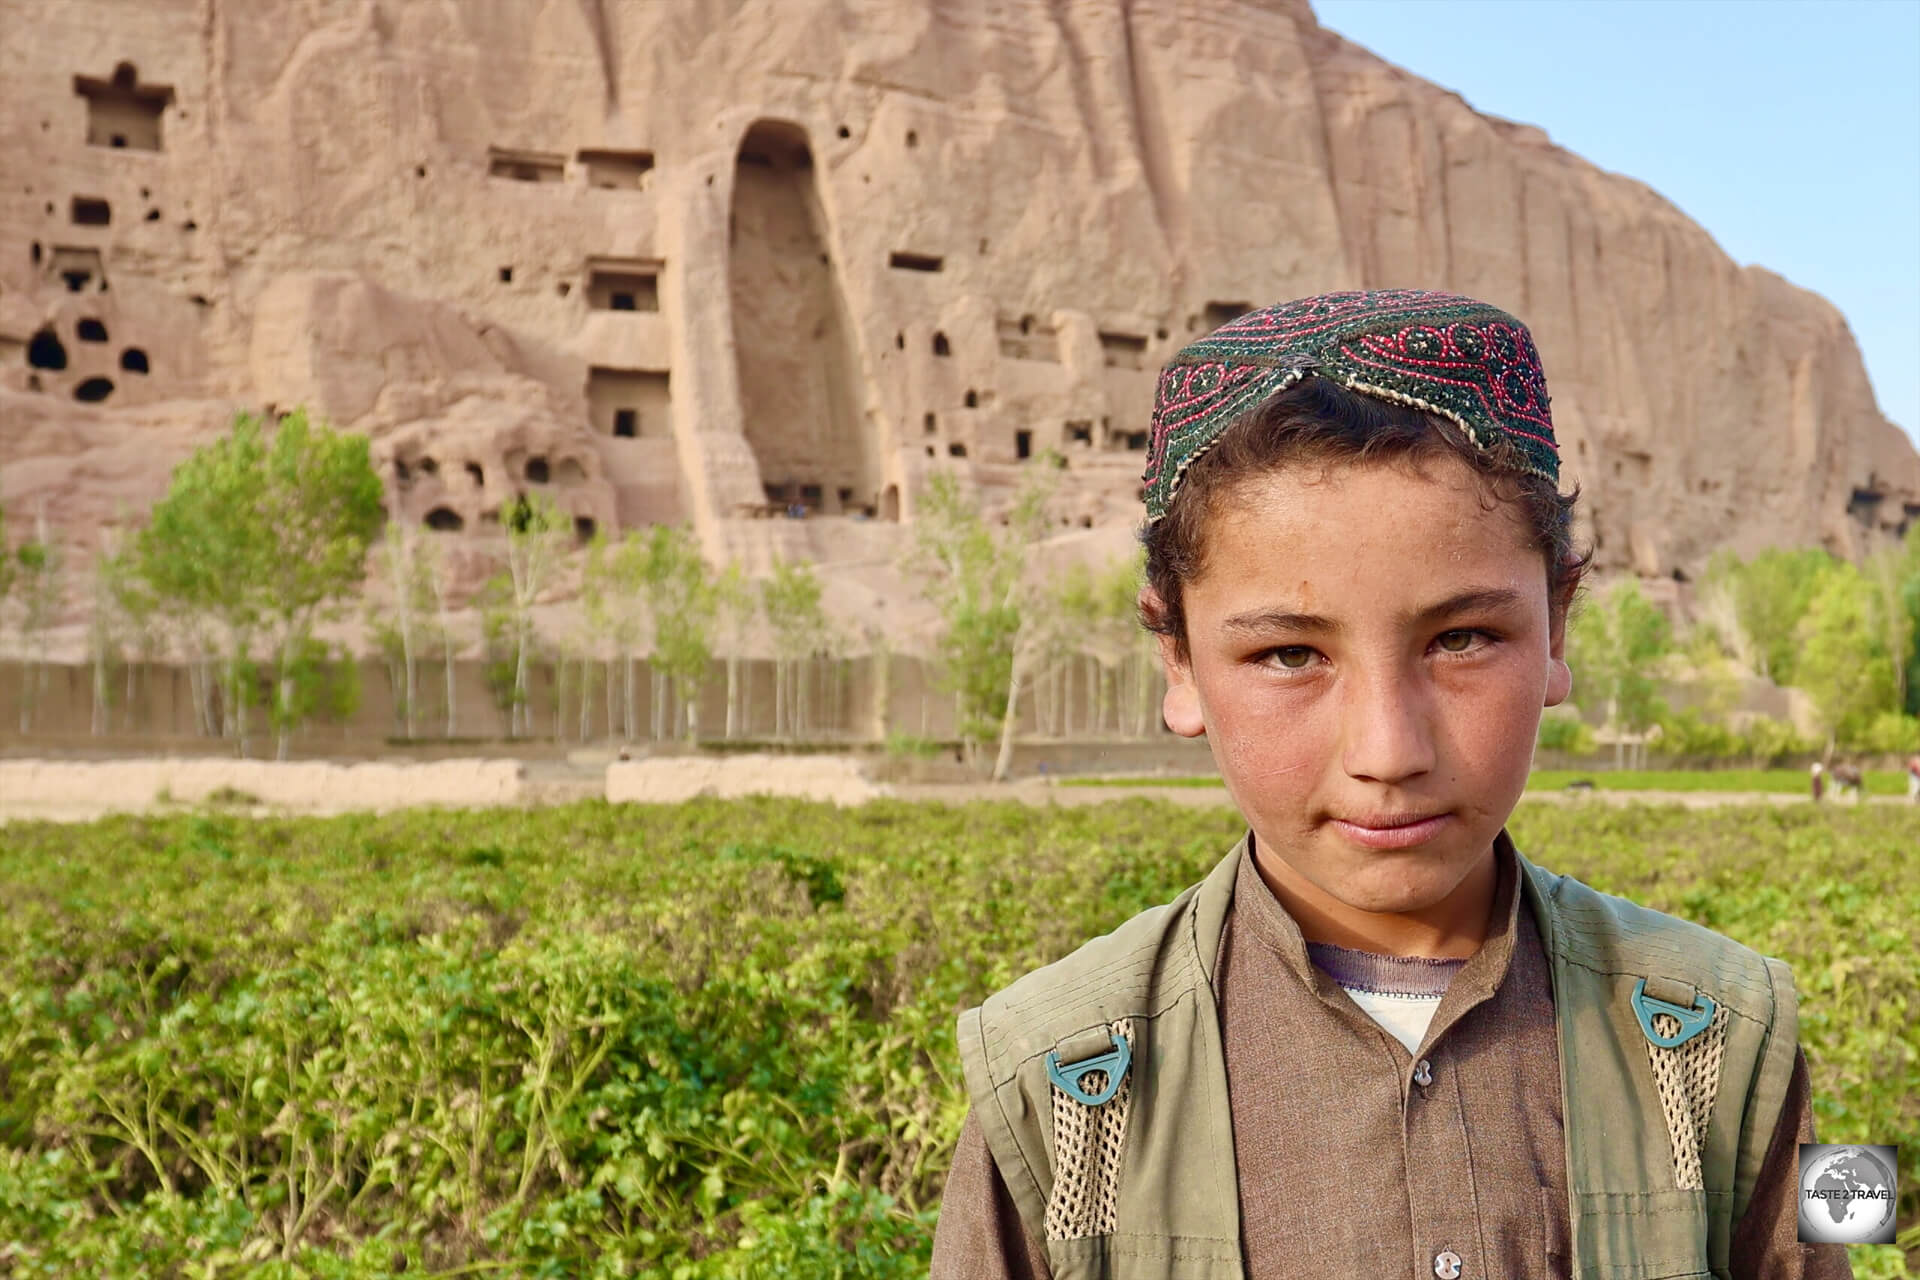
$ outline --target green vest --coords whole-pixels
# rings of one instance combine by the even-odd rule
[[[959,1047],[972,1105],[1003,1181],[1033,1236],[1045,1240],[1054,1280],[1244,1280],[1234,1147],[1213,972],[1242,854],[1238,847],[1202,883],[1000,992],[959,1018]],[[1604,894],[1520,859],[1521,883],[1549,959],[1558,1032],[1575,1280],[1645,1280],[1709,1275],[1727,1280],[1732,1230],[1748,1203],[1787,1092],[1797,1045],[1796,999],[1787,966],[1700,927]]]

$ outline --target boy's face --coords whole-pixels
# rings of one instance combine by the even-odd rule
[[[1484,502],[1474,473],[1454,458],[1427,461],[1289,468],[1251,478],[1226,495],[1209,523],[1205,572],[1183,586],[1189,657],[1161,638],[1169,685],[1164,711],[1170,727],[1187,736],[1206,734],[1223,779],[1263,850],[1279,858],[1329,909],[1412,915],[1440,907],[1485,861],[1526,784],[1542,709],[1563,702],[1570,690],[1562,621],[1550,626],[1545,565],[1509,504]],[[1396,833],[1384,827],[1429,816],[1436,819]]]

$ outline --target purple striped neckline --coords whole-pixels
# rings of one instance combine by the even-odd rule
[[[1370,994],[1437,999],[1444,995],[1453,977],[1465,963],[1466,959],[1440,959],[1386,955],[1317,942],[1307,942],[1306,948],[1312,963],[1345,989],[1363,991]]]

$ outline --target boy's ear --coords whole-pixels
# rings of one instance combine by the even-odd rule
[[[1167,686],[1163,699],[1163,718],[1170,730],[1180,736],[1190,738],[1202,736],[1205,732],[1204,716],[1192,674],[1190,661],[1182,656],[1176,638],[1160,632],[1155,636]],[[1157,593],[1149,587],[1142,590],[1139,603],[1143,618],[1154,620],[1164,616],[1164,605]]]
[[[1549,624],[1549,650],[1546,686],[1543,705],[1549,707],[1561,705],[1570,696],[1573,680],[1571,670],[1566,660],[1565,650],[1568,615],[1569,610],[1563,606],[1550,609]]]

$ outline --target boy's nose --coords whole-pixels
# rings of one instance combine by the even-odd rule
[[[1360,675],[1345,682],[1343,713],[1343,767],[1348,776],[1390,784],[1428,772],[1436,765],[1436,753],[1427,693],[1419,679],[1393,672]]]

